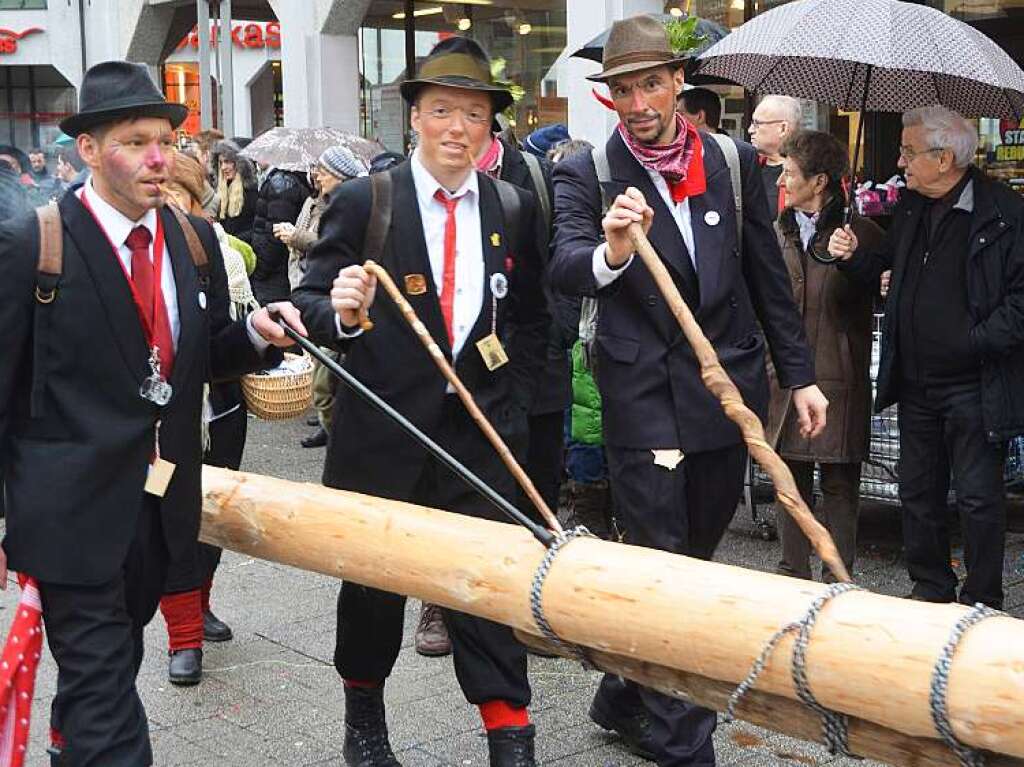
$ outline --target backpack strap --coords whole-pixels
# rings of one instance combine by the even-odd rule
[[[49,370],[49,357],[47,347],[48,333],[51,317],[51,307],[56,297],[63,266],[63,227],[59,208],[55,205],[44,205],[35,209],[39,230],[39,248],[37,264],[35,292],[36,304],[33,320],[33,372],[30,399],[30,418],[39,418],[44,415],[46,382]]]
[[[592,157],[599,185],[601,197],[602,216],[605,215],[610,207],[611,203],[607,198],[604,185],[611,182],[611,174],[605,145],[593,148]]]
[[[545,230],[550,231],[552,216],[552,208],[547,186],[539,159],[531,153],[525,151],[521,153],[530,173],[531,179],[546,226]]]
[[[495,185],[498,195],[504,221],[506,237],[509,243],[519,244],[519,227],[521,216],[521,203],[515,186],[499,179],[492,179],[484,174],[480,175],[490,179]]]
[[[199,275],[202,286],[207,289],[209,285],[210,264],[207,253],[194,226],[188,216],[174,204],[165,206],[171,211],[182,230],[193,263]]]
[[[743,210],[743,199],[742,180],[738,150],[732,138],[724,134],[712,133],[710,135],[720,147],[725,157],[729,169],[734,199],[738,241],[738,245],[742,251]]]
[[[371,189],[371,210],[364,241],[363,255],[365,259],[380,262],[393,214],[393,179],[390,171],[381,173],[377,173],[370,176]]]

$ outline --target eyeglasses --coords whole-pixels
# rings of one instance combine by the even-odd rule
[[[774,124],[784,123],[787,121],[782,119],[774,120],[764,120],[752,119],[750,124],[752,128],[757,129],[763,126]]]
[[[919,156],[935,152],[940,152],[945,150],[945,147],[932,147],[919,151],[915,150],[911,147],[907,146],[899,146],[898,151],[899,157],[905,159],[907,163],[911,163]]]
[[[630,85],[620,84],[615,84],[608,86],[613,100],[620,101],[631,97],[633,91],[638,87],[645,96],[654,96],[659,94],[665,90],[668,86],[661,78],[654,76]]]
[[[461,112],[465,120],[469,123],[476,125],[489,124],[492,118],[491,114],[487,110],[476,108],[471,108],[468,111],[460,107],[451,107],[439,106],[432,109],[423,111],[422,114],[426,115],[435,120],[443,122],[448,122],[452,120],[456,112]]]

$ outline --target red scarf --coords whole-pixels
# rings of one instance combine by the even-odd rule
[[[670,144],[653,146],[640,143],[629,132],[621,121],[618,127],[619,133],[629,149],[644,168],[658,172],[662,175],[669,187],[673,201],[678,203],[689,197],[704,194],[706,190],[706,178],[703,159],[703,147],[698,130],[676,113],[677,128],[676,137]]]
[[[500,174],[500,168],[503,157],[503,148],[501,143],[496,136],[494,137],[490,146],[485,154],[477,161],[476,166],[479,171],[489,175],[493,178],[498,178]]]
[[[30,715],[37,670],[42,650],[43,633],[40,595],[35,580],[19,574],[18,578],[22,592],[0,661],[0,767],[22,767],[25,761],[29,732]]]

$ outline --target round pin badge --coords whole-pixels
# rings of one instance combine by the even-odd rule
[[[207,299],[205,291],[200,291],[197,298],[200,309],[205,310],[207,307]]]
[[[502,273],[495,273],[491,275],[490,282],[490,288],[494,297],[498,299],[502,299],[508,294],[508,281],[506,276]]]
[[[710,226],[715,226],[719,224],[720,220],[720,214],[716,211],[711,210],[705,213],[704,219],[706,224]]]

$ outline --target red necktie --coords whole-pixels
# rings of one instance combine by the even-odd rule
[[[446,216],[444,235],[444,262],[440,303],[450,345],[454,345],[453,324],[453,307],[455,291],[456,226],[455,211],[461,197],[449,197],[443,190],[439,189],[435,193],[434,198],[445,206]]]
[[[160,348],[161,375],[166,379],[170,377],[173,366],[174,354],[173,342],[166,307],[162,298],[162,286],[155,285],[155,270],[150,255],[150,243],[153,237],[145,226],[136,226],[130,233],[125,242],[131,252],[131,268],[132,280],[140,301],[140,309],[153,333],[152,343]]]

